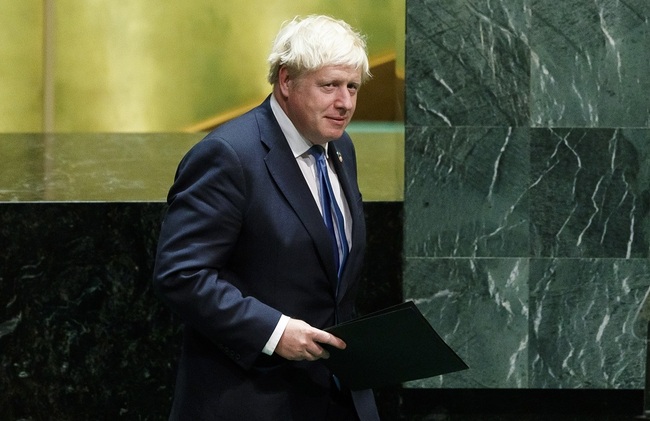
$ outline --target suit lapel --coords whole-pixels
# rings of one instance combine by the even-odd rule
[[[330,236],[324,224],[319,210],[308,187],[285,138],[271,111],[268,99],[263,106],[258,109],[257,118],[263,143],[267,146],[268,152],[265,161],[269,173],[284,196],[299,218],[314,241],[315,246],[320,256],[330,281],[335,283],[337,276],[335,265],[335,258],[330,245]]]
[[[359,221],[357,216],[362,212],[356,199],[358,194],[356,187],[356,183],[355,174],[351,174],[347,165],[344,165],[345,156],[337,149],[336,142],[329,142],[329,151],[330,157],[346,199],[352,220],[352,247],[341,277],[338,294],[339,300],[343,297],[349,284],[346,273],[349,273],[350,264],[357,258],[361,247],[365,244],[365,238],[360,238],[361,232],[360,228],[363,221]],[[355,157],[347,157],[351,160]]]

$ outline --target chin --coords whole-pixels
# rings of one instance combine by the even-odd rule
[[[324,135],[323,137],[328,139],[330,141],[338,139],[343,135],[344,131],[343,129],[340,130],[332,131]]]

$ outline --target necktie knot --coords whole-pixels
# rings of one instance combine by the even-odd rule
[[[326,156],[325,155],[325,150],[323,146],[321,145],[314,145],[309,149],[309,153],[318,161]]]

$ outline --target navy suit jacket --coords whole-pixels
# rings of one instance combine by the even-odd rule
[[[283,314],[322,329],[335,324],[335,312],[340,322],[355,317],[354,303],[362,270],[366,234],[361,194],[358,189],[355,150],[347,134],[329,144],[330,156],[343,158],[332,160],[349,205],[352,221],[352,246],[340,283],[338,297],[334,291],[338,276],[331,241],[318,208],[284,136],[271,110],[269,98],[259,106],[242,116],[217,128],[191,149],[181,161],[168,197],[168,210],[161,228],[154,274],[154,288],[166,304],[180,316],[185,325],[171,419],[316,420],[325,414],[330,386],[330,373],[322,362],[291,362],[276,355],[268,356],[260,352]],[[352,393],[361,420],[378,418],[372,390]]]

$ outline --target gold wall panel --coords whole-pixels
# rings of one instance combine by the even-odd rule
[[[195,0],[180,2],[153,0],[56,0],[55,120],[54,129],[58,132],[133,132],[177,131],[221,113],[260,102],[271,91],[266,79],[266,60],[272,40],[282,22],[298,14],[323,13],[344,19],[367,34],[370,56],[377,56],[395,51],[397,45],[403,45],[403,29],[404,9],[401,1],[383,0],[311,1],[307,2],[255,0],[239,2],[218,2],[214,0]]]
[[[41,0],[0,0],[0,132],[16,131],[25,132],[37,132],[42,129],[43,113],[42,109],[43,81],[42,39],[43,25],[43,9]]]

